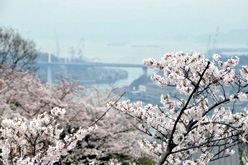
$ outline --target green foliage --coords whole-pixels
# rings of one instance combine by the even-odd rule
[[[155,165],[155,162],[152,160],[146,157],[141,157],[143,158],[139,158],[135,163],[138,165]]]
[[[108,156],[101,159],[101,161],[107,161],[107,162],[111,160],[112,159],[116,159],[124,165],[128,165],[131,163],[129,162],[134,162],[138,165],[155,165],[155,161],[152,160],[147,157],[143,157],[138,159],[134,161],[126,161],[127,159],[125,156],[121,155],[113,155],[112,154],[108,155]]]

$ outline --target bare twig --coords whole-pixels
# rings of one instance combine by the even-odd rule
[[[108,112],[112,107],[109,107],[97,120],[90,125],[91,126],[96,125],[94,124],[98,124],[96,123],[101,120]],[[116,104],[126,93],[125,91],[115,102],[114,104]]]

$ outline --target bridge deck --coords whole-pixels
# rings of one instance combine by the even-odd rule
[[[57,65],[72,66],[82,66],[97,67],[126,67],[141,68],[148,68],[144,65],[140,64],[128,64],[112,63],[66,63],[54,62],[48,63],[50,62],[39,62],[36,64],[41,65]]]

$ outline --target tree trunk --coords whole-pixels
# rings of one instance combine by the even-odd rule
[[[248,143],[240,143],[238,146],[239,161],[239,165],[248,165]]]

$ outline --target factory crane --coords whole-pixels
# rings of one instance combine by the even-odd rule
[[[206,50],[205,54],[206,58],[209,58],[208,55],[209,57],[208,53],[211,40],[211,35],[208,36],[208,41]]]
[[[214,40],[213,41],[213,51],[215,55],[217,47],[217,42],[219,34],[219,26],[217,26],[217,27]]]

